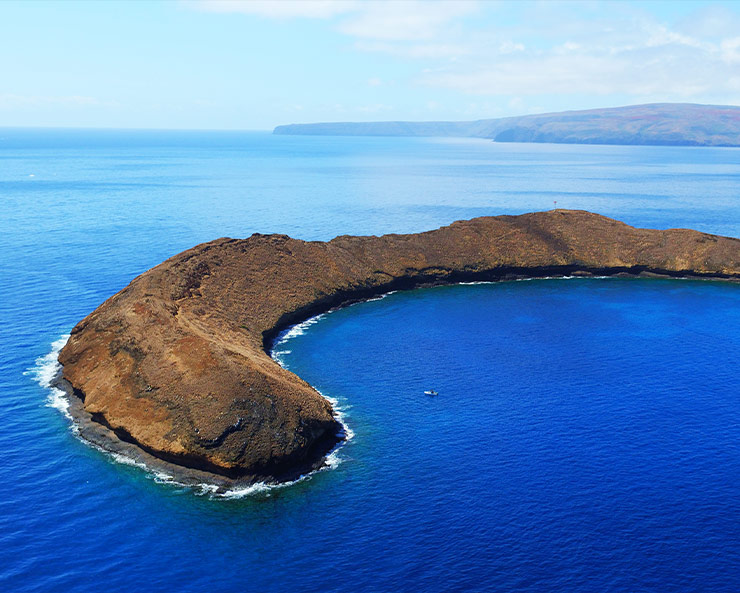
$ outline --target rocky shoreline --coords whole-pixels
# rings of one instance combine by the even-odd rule
[[[378,296],[387,292],[441,284],[561,276],[658,276],[740,280],[740,240],[684,230],[641,230],[589,212],[559,210],[516,216],[488,217],[459,222],[427,233],[373,237],[342,236],[327,242],[304,242],[281,235],[255,235],[245,240],[221,239],[189,249],[139,276],[78,324],[58,357],[63,371],[56,384],[68,393],[71,413],[82,437],[109,451],[123,454],[182,483],[210,483],[222,488],[258,482],[288,482],[324,465],[326,455],[342,440],[342,428],[330,403],[300,378],[279,366],[269,355],[275,339],[290,326],[331,309]]]
[[[77,434],[85,441],[109,454],[123,456],[127,462],[145,467],[147,471],[168,481],[185,486],[194,487],[213,487],[213,492],[222,493],[260,483],[271,485],[296,481],[305,476],[326,467],[327,456],[343,441],[344,428],[338,434],[336,440],[323,451],[319,450],[310,462],[296,466],[290,470],[273,477],[257,479],[252,477],[240,478],[232,478],[215,472],[193,468],[166,460],[121,436],[107,425],[95,419],[84,407],[84,402],[60,372],[50,385],[63,391],[68,405],[66,410],[75,426]]]

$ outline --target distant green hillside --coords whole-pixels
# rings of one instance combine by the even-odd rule
[[[274,134],[376,136],[427,136],[487,138],[499,142],[538,142],[561,143],[637,145],[728,146],[740,146],[740,107],[666,103],[544,114],[461,122],[360,122],[295,124],[279,126],[274,129]]]

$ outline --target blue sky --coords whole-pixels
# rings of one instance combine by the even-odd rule
[[[163,2],[0,2],[0,126],[43,126],[238,129],[268,129],[283,123],[330,121],[427,120],[463,120],[651,102],[690,102],[740,105],[740,2],[491,2],[460,0],[454,2],[285,0],[271,1],[171,1]]]

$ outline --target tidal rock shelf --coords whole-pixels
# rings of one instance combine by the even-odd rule
[[[63,368],[58,383],[70,393],[71,411],[83,437],[110,451],[120,452],[184,481],[204,481],[221,485],[286,482],[322,465],[327,454],[342,440],[342,428],[330,403],[307,383],[272,360],[269,349],[281,331],[318,313],[393,291],[440,284],[561,276],[658,276],[740,280],[740,240],[682,229],[662,230],[639,229],[586,211],[555,210],[514,216],[481,217],[419,234],[374,236],[340,236],[328,242],[308,242],[281,235],[255,234],[245,240],[222,238],[195,247],[173,257],[139,276],[76,325],[58,358]]]

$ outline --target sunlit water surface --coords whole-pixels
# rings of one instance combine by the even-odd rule
[[[54,370],[52,347],[81,318],[147,268],[194,244],[222,236],[246,237],[253,232],[283,232],[302,239],[328,239],[336,235],[423,231],[463,218],[561,207],[590,209],[642,227],[686,227],[740,237],[738,151],[733,149],[504,145],[481,141],[368,138],[303,138],[256,133],[116,132],[0,130],[0,267],[0,423],[0,588],[9,591],[419,591],[740,591],[740,415],[737,362],[740,358],[740,293],[737,285],[696,281],[550,280],[438,288],[397,294],[328,314],[278,345],[278,359],[339,403],[354,437],[336,454],[335,467],[290,486],[215,496],[206,489],[187,489],[111,458],[79,441],[44,383]]]

